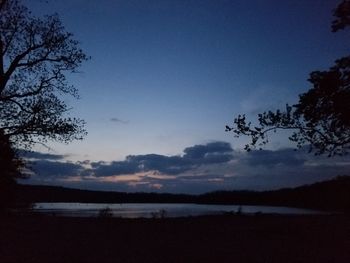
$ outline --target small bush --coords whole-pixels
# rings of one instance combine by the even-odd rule
[[[99,209],[98,216],[100,218],[109,218],[113,216],[112,209],[108,208],[110,207],[105,207],[107,208],[104,208],[100,210]]]
[[[242,215],[243,213],[243,211],[242,206],[239,206],[237,211],[236,214],[238,215]]]
[[[160,210],[155,212],[151,212],[151,217],[155,219],[157,218],[161,218],[162,219],[166,217],[167,213],[165,209],[160,209]]]

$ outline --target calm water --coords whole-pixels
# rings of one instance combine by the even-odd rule
[[[322,212],[313,210],[285,207],[257,206],[219,205],[191,204],[180,204],[136,203],[110,204],[93,203],[35,203],[34,210],[38,212],[66,216],[93,217],[98,216],[101,210],[108,208],[110,213],[115,217],[130,218],[147,218],[164,216],[165,217],[180,217],[204,215],[210,215],[227,213],[240,211],[245,214],[264,213],[268,214],[272,213],[283,214],[291,214],[295,215],[300,214],[321,214]]]

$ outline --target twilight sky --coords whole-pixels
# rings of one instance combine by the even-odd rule
[[[81,46],[92,59],[81,68],[81,73],[68,76],[69,81],[79,89],[81,98],[78,102],[68,98],[67,103],[74,107],[71,114],[86,119],[88,134],[85,140],[68,145],[50,144],[51,150],[37,147],[30,157],[35,162],[34,167],[37,174],[26,182],[62,185],[83,188],[125,191],[159,191],[196,193],[219,189],[267,189],[313,182],[349,172],[350,162],[346,157],[329,159],[310,155],[302,151],[294,152],[283,134],[273,136],[271,143],[264,151],[249,153],[242,152],[245,139],[236,139],[224,130],[225,125],[231,123],[236,114],[245,113],[252,118],[259,112],[284,106],[287,102],[291,104],[297,101],[298,95],[310,88],[307,79],[310,71],[327,69],[335,59],[348,53],[348,32],[331,33],[332,11],[339,2],[334,0],[283,1],[271,0],[109,0],[62,0],[58,1],[26,0],[28,6],[36,15],[58,13],[67,29],[81,42]]]

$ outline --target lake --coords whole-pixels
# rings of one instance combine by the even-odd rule
[[[141,218],[164,217],[180,217],[234,213],[253,214],[257,213],[270,214],[310,215],[311,214],[323,214],[323,212],[314,210],[286,207],[260,206],[255,206],[245,205],[241,206],[237,205],[218,205],[198,204],[162,203],[122,203],[118,204],[102,203],[35,203],[33,208],[35,212],[58,215],[61,216],[86,217],[95,217],[103,214],[102,210],[114,217],[129,218]]]

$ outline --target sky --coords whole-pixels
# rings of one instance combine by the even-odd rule
[[[24,0],[36,16],[58,13],[67,31],[72,32],[91,59],[82,66],[79,73],[67,75],[68,81],[78,89],[81,97],[78,101],[67,97],[67,104],[73,107],[71,114],[86,120],[88,135],[84,140],[68,144],[49,143],[51,150],[37,146],[28,158],[33,161],[34,173],[25,183],[62,185],[87,189],[126,191],[147,191],[197,193],[222,189],[251,189],[260,190],[294,186],[321,180],[350,172],[350,159],[345,157],[328,159],[307,154],[305,149],[296,152],[284,133],[273,135],[271,142],[263,151],[247,153],[242,149],[249,138],[234,138],[232,134],[225,132],[225,125],[232,123],[235,116],[244,112],[252,120],[259,112],[280,108],[298,101],[298,95],[311,88],[307,80],[310,72],[330,68],[334,60],[348,53],[348,32],[331,33],[332,11],[339,2],[334,0],[283,1],[271,0],[173,0],[62,0],[58,1]]]

